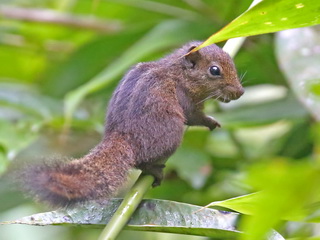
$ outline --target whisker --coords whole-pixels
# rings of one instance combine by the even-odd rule
[[[216,94],[211,95],[211,98],[214,98],[216,101],[220,96],[221,98],[222,93],[221,95],[221,92],[219,96],[216,92]]]
[[[221,94],[213,98],[216,100],[217,100],[223,96],[222,92]]]
[[[247,73],[247,71],[244,72],[244,73],[240,75],[240,80],[241,82]]]
[[[218,93],[214,93],[210,95],[197,103],[195,104],[199,104],[211,98],[214,98],[216,101],[220,96],[221,98],[221,93],[218,97]]]
[[[246,83],[248,83],[248,80],[244,80],[246,81],[241,81],[241,84],[244,85]]]
[[[213,97],[215,97],[211,95],[207,97],[195,104],[199,104]]]
[[[242,85],[244,84],[244,81],[243,80],[246,74],[247,74],[247,70],[245,73],[241,74],[239,80]]]
[[[217,100],[223,96],[223,93],[218,94],[220,95],[214,95],[216,96],[215,99],[216,100]]]

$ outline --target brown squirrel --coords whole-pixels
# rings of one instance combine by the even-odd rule
[[[210,98],[226,102],[237,99],[245,92],[239,81],[234,64],[230,56],[216,45],[210,45],[195,52],[189,53],[192,49],[201,44],[201,42],[195,41],[186,44],[171,54],[157,61],[140,63],[135,66],[126,74],[117,87],[109,104],[106,120],[105,134],[101,142],[84,157],[65,163],[57,163],[49,165],[44,164],[27,168],[24,173],[23,179],[26,190],[38,200],[52,205],[65,206],[76,202],[113,196],[124,182],[130,168],[137,168],[142,170],[144,174],[152,174],[155,178],[154,186],[159,185],[163,177],[163,170],[166,161],[175,151],[180,144],[184,133],[184,125],[197,125],[207,127],[211,130],[221,125],[212,118],[203,114],[203,102]]]

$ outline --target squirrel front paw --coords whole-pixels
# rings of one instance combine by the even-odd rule
[[[211,131],[218,127],[220,128],[221,126],[214,118],[210,116],[206,116],[205,120],[204,125],[210,129],[210,131]]]

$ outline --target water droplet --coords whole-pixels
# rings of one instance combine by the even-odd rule
[[[248,23],[248,21],[245,21],[241,23],[238,25],[243,25]]]
[[[304,4],[300,3],[298,4],[295,5],[295,6],[297,9],[305,7],[304,6]]]

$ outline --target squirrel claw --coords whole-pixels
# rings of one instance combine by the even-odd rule
[[[205,127],[206,125],[209,129],[211,131],[218,127],[219,129],[221,126],[213,117],[209,116],[207,116],[206,119]]]
[[[149,166],[146,168],[141,168],[144,175],[152,175],[155,179],[152,185],[152,187],[155,187],[160,185],[163,179],[163,168],[166,166],[163,164],[155,164],[150,166]]]

